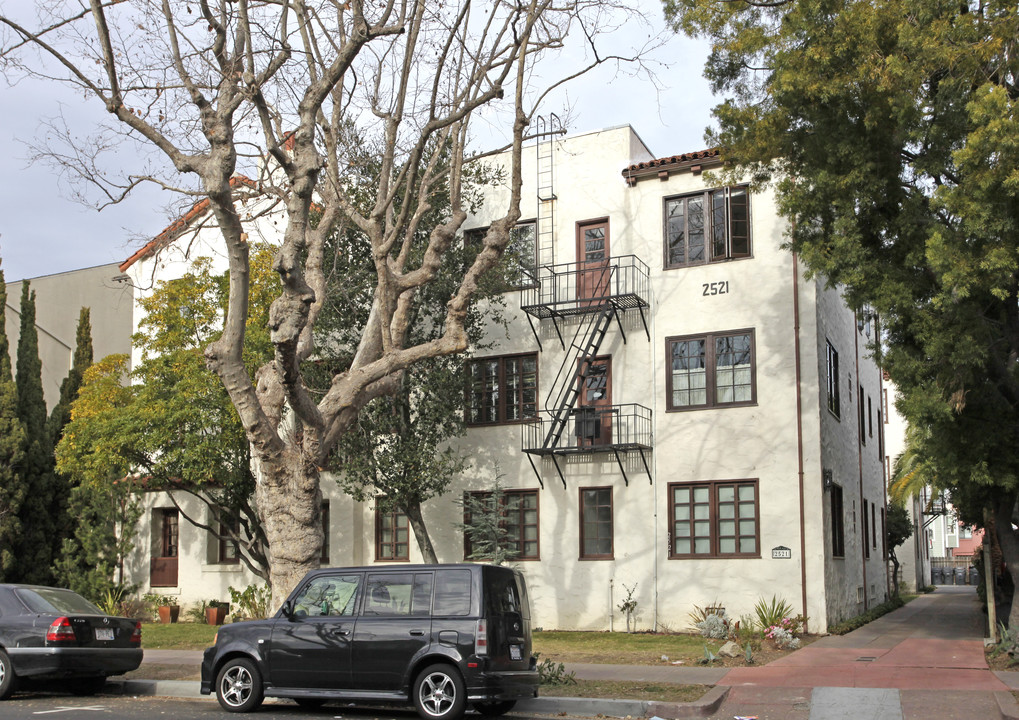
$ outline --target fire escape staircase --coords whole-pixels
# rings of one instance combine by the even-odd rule
[[[522,446],[540,483],[542,478],[532,456],[550,457],[564,486],[566,481],[558,458],[573,455],[612,452],[627,483],[628,479],[621,453],[638,452],[650,482],[651,477],[646,454],[651,448],[651,409],[635,404],[592,407],[582,405],[582,395],[593,380],[597,357],[614,320],[625,344],[627,338],[622,316],[629,311],[637,309],[649,342],[650,336],[646,315],[648,296],[648,267],[633,255],[610,258],[604,266],[594,271],[574,263],[540,266],[532,286],[524,290],[522,305],[540,347],[541,341],[532,319],[551,320],[565,353],[563,361],[546,397],[545,409],[539,418],[522,426]],[[590,297],[578,292],[578,277],[597,273],[599,292]],[[565,341],[562,325],[569,320],[576,321],[576,329],[570,342]]]

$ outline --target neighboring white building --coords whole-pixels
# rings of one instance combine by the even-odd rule
[[[913,496],[907,500],[906,507],[913,526],[913,535],[895,552],[900,564],[900,591],[912,593],[931,585],[931,562],[934,527],[943,516],[930,514],[930,487],[925,487],[920,496]],[[895,403],[897,394],[895,386],[886,378],[882,393],[883,416],[886,424],[885,469],[887,478],[891,479],[895,461],[905,449],[906,421],[896,410]]]
[[[465,552],[456,497],[489,488],[498,473],[508,492],[512,530],[530,590],[535,627],[608,630],[626,625],[618,606],[632,587],[640,629],[685,629],[694,606],[723,605],[731,617],[752,613],[756,602],[778,596],[809,617],[812,633],[862,612],[887,598],[888,584],[884,550],[885,464],[882,375],[865,349],[875,330],[820,281],[806,279],[794,256],[782,247],[788,232],[770,191],[751,195],[744,186],[722,187],[705,175],[721,161],[716,150],[656,158],[629,126],[565,137],[550,134],[526,151],[524,201],[516,249],[531,265],[529,272],[509,275],[523,288],[509,293],[510,330],[492,331],[493,346],[470,364],[468,433],[460,442],[474,460],[472,471],[448,494],[423,508],[440,562],[463,560]],[[149,497],[148,536],[132,560],[133,577],[148,589],[151,570],[172,550],[178,570],[175,584],[154,589],[189,601],[226,597],[226,586],[243,587],[253,580],[208,533],[173,519],[165,497]],[[328,563],[344,566],[421,559],[402,515],[377,515],[371,504],[355,504],[326,479]],[[168,235],[120,266],[141,286],[185,271],[169,254],[185,250]],[[508,190],[490,191],[488,209],[468,221],[467,229],[484,228],[499,211]],[[188,254],[221,252],[213,231],[187,243]],[[263,215],[252,227],[267,236],[275,226]]]

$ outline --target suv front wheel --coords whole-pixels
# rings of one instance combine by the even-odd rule
[[[229,660],[223,665],[217,676],[216,687],[217,698],[221,706],[226,710],[232,712],[247,712],[256,708],[262,703],[263,693],[261,676],[255,664],[249,659],[242,657],[237,657]]]
[[[450,665],[436,664],[425,668],[416,679],[413,692],[414,702],[420,716],[426,720],[457,720],[463,716],[466,709],[466,686],[458,671]]]

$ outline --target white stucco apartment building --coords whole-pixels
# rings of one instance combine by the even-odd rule
[[[510,531],[530,588],[534,626],[549,629],[618,629],[626,624],[618,606],[632,588],[640,629],[683,629],[694,606],[724,606],[731,617],[752,613],[755,603],[777,596],[808,617],[816,633],[887,599],[888,583],[883,542],[885,490],[881,375],[866,346],[875,338],[874,320],[856,316],[822,280],[808,280],[785,243],[789,231],[769,191],[753,194],[744,186],[725,187],[707,175],[721,160],[714,150],[656,158],[629,126],[570,136],[550,134],[525,151],[522,221],[514,242],[528,270],[509,272],[509,331],[492,329],[493,347],[473,359],[467,379],[469,432],[459,441],[472,458],[472,469],[447,496],[429,502],[423,509],[440,561],[462,561],[466,552],[457,497],[490,488],[497,473],[508,494]],[[254,579],[221,551],[214,537],[183,522],[164,528],[169,504],[163,495],[147,497],[146,542],[141,542],[132,563],[134,578],[149,590],[154,559],[170,549],[177,554],[175,583],[151,588],[187,601],[220,598]],[[421,559],[403,517],[377,514],[371,503],[355,504],[326,479],[329,564],[356,565]],[[139,280],[183,271],[166,253],[183,251],[154,243],[121,267]],[[485,227],[500,211],[506,189],[495,189],[466,231]],[[270,219],[251,221],[271,235]],[[218,252],[211,235],[206,252]]]

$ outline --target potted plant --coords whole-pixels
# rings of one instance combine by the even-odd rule
[[[229,603],[223,601],[213,600],[207,604],[205,611],[206,622],[211,625],[222,625],[230,609]]]
[[[175,596],[160,596],[156,599],[157,611],[160,623],[165,624],[176,623],[179,617],[180,607]]]

